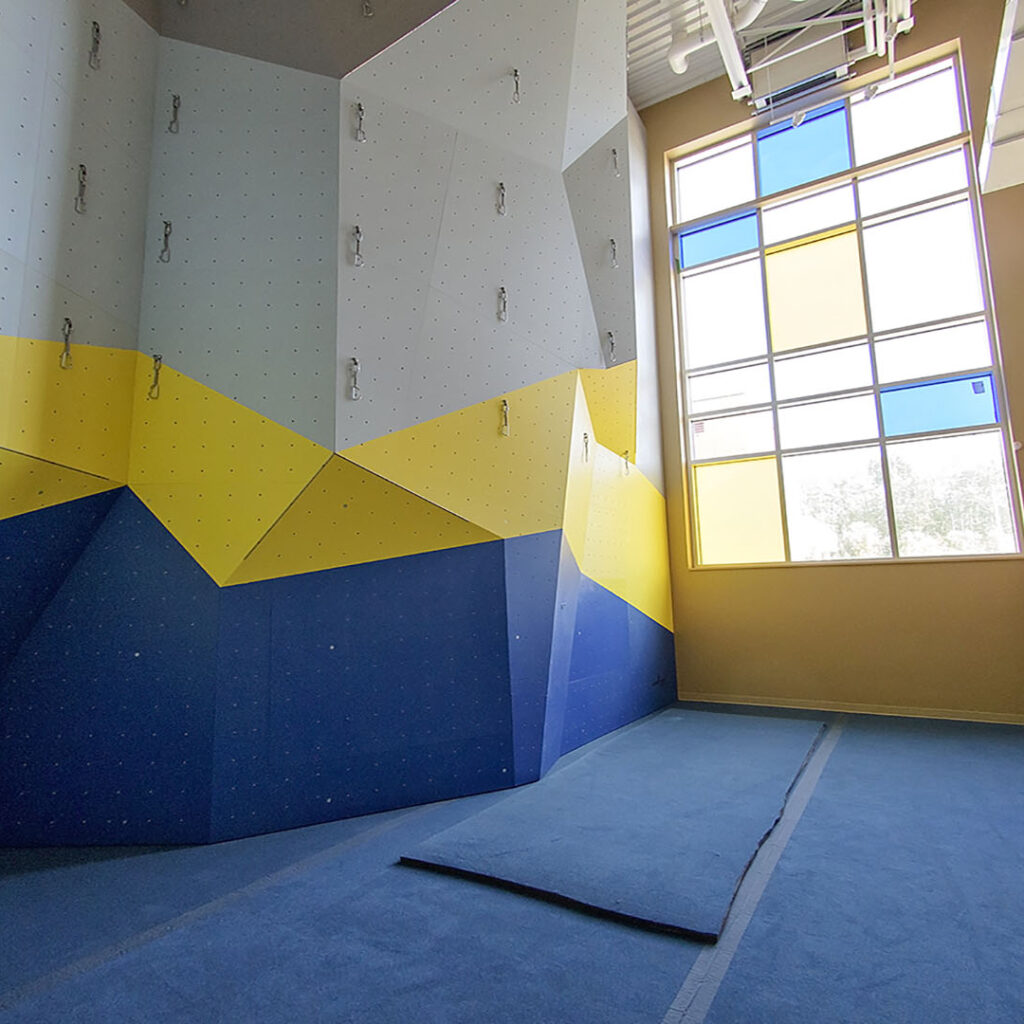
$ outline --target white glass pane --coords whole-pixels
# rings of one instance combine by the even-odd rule
[[[968,201],[961,201],[866,228],[863,235],[869,299],[874,330],[880,331],[957,316],[982,310],[983,302],[972,213]]]
[[[817,353],[788,358],[777,358],[774,365],[776,393],[779,400],[783,400],[870,386],[872,382],[870,358],[867,345],[825,350]]]
[[[799,448],[861,440],[878,436],[877,414],[874,396],[866,395],[780,408],[778,415],[782,448]]]
[[[935,141],[958,134],[962,131],[956,75],[951,66],[941,71],[930,73],[904,84],[899,79],[890,87],[882,86],[873,98],[866,100],[860,96],[851,103],[851,120],[856,165],[861,165]]]
[[[848,185],[816,195],[765,209],[762,216],[763,233],[765,246],[851,222],[855,219],[855,211],[852,185]]]
[[[1009,553],[1016,551],[1001,432],[992,432],[888,444],[889,469],[899,549],[901,556],[935,556],[965,554]]]
[[[985,368],[993,364],[987,325],[983,320],[972,323],[893,338],[875,343],[875,352],[879,383],[888,383],[961,371]]]
[[[691,369],[765,354],[767,346],[760,260],[755,258],[682,278],[683,316],[683,336],[687,368]]]
[[[704,152],[701,159],[692,162],[680,161],[676,166],[676,197],[678,222],[684,222],[741,204],[753,199],[755,195],[752,143],[748,135],[738,142],[732,141]]]
[[[702,413],[767,403],[771,400],[767,363],[714,373],[691,376],[688,380],[689,397],[688,408],[691,414]]]
[[[796,561],[891,557],[880,448],[873,447],[865,449],[850,449],[784,457],[783,462],[784,483],[791,556]]]
[[[949,194],[968,187],[967,170],[963,150],[959,149],[954,152],[935,157],[861,180],[858,185],[862,217],[866,217],[943,195]]]
[[[693,460],[729,457],[770,451],[775,449],[774,431],[771,413],[767,411],[709,419],[696,419],[691,421],[691,456]]]

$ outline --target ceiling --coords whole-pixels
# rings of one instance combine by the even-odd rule
[[[677,76],[668,65],[668,54],[674,30],[692,34],[704,32],[709,39],[714,38],[703,0],[627,0],[627,38],[628,92],[633,105],[639,110],[725,74],[725,68],[714,42],[689,56],[687,73]],[[755,30],[802,21],[833,9],[851,6],[841,0],[769,0],[764,10],[744,36],[744,42],[758,38]]]
[[[999,50],[998,51],[980,163],[983,190],[989,192],[1024,182],[1024,5],[1017,0],[1007,0]]]

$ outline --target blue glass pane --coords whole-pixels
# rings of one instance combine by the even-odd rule
[[[881,390],[881,403],[885,435],[890,436],[997,423],[999,419],[998,407],[991,373]]]
[[[805,119],[797,128],[788,122],[762,130],[757,136],[760,194],[764,196],[849,169],[851,165],[846,107],[841,100],[807,114]]]
[[[680,234],[680,266],[684,268],[752,250],[758,247],[757,214],[753,212],[688,230]]]

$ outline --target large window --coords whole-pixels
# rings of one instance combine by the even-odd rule
[[[696,563],[702,565],[1007,554],[1020,551],[1010,439],[984,274],[975,188],[956,65],[948,60],[682,158],[674,164],[676,226],[673,230],[684,381],[684,427]]]

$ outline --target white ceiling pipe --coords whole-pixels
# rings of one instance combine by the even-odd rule
[[[716,41],[716,35],[712,33],[706,36],[697,35],[684,31],[673,35],[668,57],[669,64],[675,74],[684,74],[688,67],[687,57],[694,52]],[[730,20],[733,32],[749,27],[765,8],[768,0],[748,0],[737,8]]]

